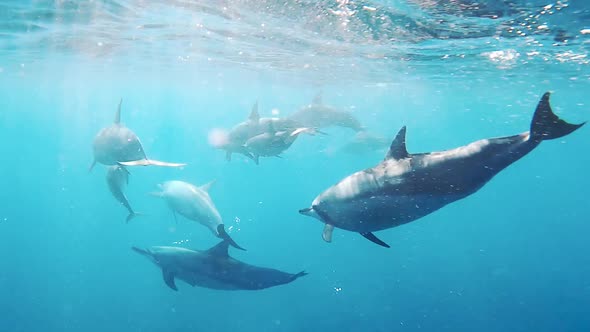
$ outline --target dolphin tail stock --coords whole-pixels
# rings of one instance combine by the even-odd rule
[[[161,161],[150,159],[142,159],[133,161],[118,162],[118,164],[125,166],[150,166],[171,167],[182,167],[188,165],[185,163],[174,163]]]
[[[229,235],[225,230],[224,225],[225,224],[218,224],[217,229],[218,237],[226,241],[232,246],[240,250],[246,251],[246,249],[238,245]]]
[[[583,122],[579,124],[571,124],[559,118],[553,111],[550,104],[550,92],[546,92],[542,97],[537,106],[531,123],[530,134],[530,139],[537,142],[559,138],[568,135],[584,125],[587,122]]]

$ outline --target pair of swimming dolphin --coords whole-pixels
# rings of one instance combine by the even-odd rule
[[[168,167],[181,167],[187,165],[183,163],[173,163],[154,160],[148,158],[138,137],[133,131],[121,123],[121,110],[122,100],[121,98],[116,112],[114,122],[111,126],[103,128],[97,134],[93,142],[93,149],[94,159],[89,169],[90,172],[98,162],[108,166],[106,178],[107,184],[114,197],[118,201],[127,209],[129,213],[126,219],[127,223],[133,218],[138,215],[131,206],[124,192],[124,187],[128,184],[129,178],[129,172],[124,166],[148,166],[150,165]]]
[[[376,237],[373,232],[395,227],[421,218],[451,203],[466,197],[476,192],[501,171],[536,148],[542,141],[556,139],[570,134],[586,123],[570,124],[559,118],[553,113],[550,103],[550,92],[543,95],[536,108],[529,131],[512,136],[479,140],[455,149],[439,152],[411,154],[406,149],[406,127],[402,127],[393,141],[383,161],[371,168],[357,172],[345,178],[316,197],[308,208],[300,210],[301,214],[313,217],[325,224],[322,236],[325,241],[331,242],[334,228],[338,228],[359,233],[374,243],[386,247],[390,246]]]
[[[161,269],[164,281],[168,287],[176,291],[178,290],[175,280],[179,279],[194,287],[195,286],[221,290],[258,290],[290,283],[308,273],[304,271],[294,274],[288,273],[273,269],[250,265],[230,257],[228,253],[229,242],[223,241],[213,247],[205,251],[192,250],[179,247],[152,247],[144,250],[133,246],[132,250],[145,257]]]
[[[298,136],[303,133],[314,135],[318,133],[325,134],[318,129],[333,126],[346,127],[358,131],[364,130],[361,124],[350,112],[335,109],[322,103],[321,94],[314,98],[313,102],[284,118],[261,118],[258,111],[258,102],[255,103],[247,120],[240,123],[232,128],[227,135],[227,141],[219,147],[226,151],[226,158],[229,162],[233,153],[240,153],[253,160],[257,165],[260,157],[278,157],[291,146]]]

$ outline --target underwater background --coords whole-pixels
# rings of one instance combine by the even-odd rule
[[[393,248],[381,248],[355,233],[336,229],[332,244],[321,240],[322,223],[299,214],[319,193],[351,173],[379,163],[388,146],[362,151],[344,149],[354,132],[345,128],[326,128],[327,135],[301,136],[281,158],[262,158],[259,166],[239,154],[227,163],[224,152],[211,146],[210,133],[219,128],[228,129],[246,119],[256,100],[262,116],[284,116],[310,103],[319,92],[327,105],[352,112],[369,131],[391,140],[404,124],[408,128],[407,143],[410,153],[446,150],[483,138],[511,135],[527,131],[538,100],[545,91],[551,91],[555,113],[574,123],[590,120],[590,6],[583,1],[404,1],[124,1],[4,1],[0,3],[0,304],[0,331],[335,331],[590,331],[590,226],[589,129],[585,127],[567,137],[545,143],[495,177],[478,192],[417,221],[376,234]],[[180,217],[177,223],[164,202],[149,195],[164,181],[175,179],[200,185],[216,179],[210,193],[232,237],[249,251],[230,250],[230,255],[245,262],[295,273],[304,269],[309,275],[290,284],[259,291],[219,291],[178,283],[178,293],[165,286],[160,271],[130,250],[131,246],[175,245],[204,250],[219,242],[204,227]],[[126,211],[108,192],[103,164],[88,172],[92,158],[92,141],[99,130],[111,124],[122,97],[122,122],[138,134],[149,157],[188,164],[185,168],[133,167],[126,193],[134,209],[145,214],[125,224]]]

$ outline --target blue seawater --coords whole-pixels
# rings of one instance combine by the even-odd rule
[[[262,158],[259,166],[237,154],[227,163],[224,152],[209,145],[210,132],[245,121],[253,103],[258,100],[262,116],[284,116],[311,102],[320,91],[326,104],[353,112],[370,131],[391,140],[402,125],[408,127],[407,144],[410,152],[441,151],[479,139],[527,132],[538,99],[546,91],[553,91],[552,106],[561,117],[575,123],[590,120],[590,6],[584,1],[365,1],[141,1],[137,0],[57,1],[2,1],[0,12],[0,332],[105,331],[590,331],[590,176],[590,128],[585,127],[564,138],[546,142],[495,177],[477,193],[407,225],[376,233],[393,248],[382,248],[353,233],[336,229],[332,244],[321,240],[322,223],[299,214],[319,193],[351,173],[381,162],[387,149],[351,154],[340,149],[355,134],[346,128],[326,128],[327,135],[301,136],[281,158]],[[166,287],[159,270],[129,249],[133,246],[173,245],[205,250],[218,242],[204,227],[180,217],[177,224],[164,202],[150,195],[161,182],[176,179],[201,184],[217,179],[211,194],[233,238],[249,251],[229,250],[233,258],[290,272],[306,271],[310,274],[290,284],[259,291],[219,291],[178,283],[178,293]],[[111,124],[119,99],[123,98],[122,121],[139,135],[150,158],[189,163],[185,168],[132,167],[127,195],[136,210],[145,214],[125,224],[126,210],[112,198],[105,182],[105,166],[87,172],[92,160],[92,142],[98,130]]]

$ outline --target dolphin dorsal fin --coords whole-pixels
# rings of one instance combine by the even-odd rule
[[[230,244],[229,242],[224,240],[211,248],[207,250],[207,254],[212,255],[210,256],[225,257],[229,257],[228,250]]]
[[[217,180],[213,180],[199,187],[200,189],[204,191],[209,192],[209,191],[211,187],[216,181]]]
[[[248,118],[250,121],[257,122],[259,121],[260,117],[258,110],[258,101],[256,101],[252,108],[251,112]]]
[[[121,98],[119,103],[118,106],[115,117],[114,122],[116,124],[120,124],[121,118],[121,112],[122,98]]]
[[[321,105],[323,102],[323,94],[324,93],[320,92],[313,98],[312,103],[314,105]]]
[[[409,154],[406,147],[406,126],[403,126],[399,131],[395,138],[392,142],[389,150],[385,157],[385,160],[390,159],[401,159],[409,157]]]

